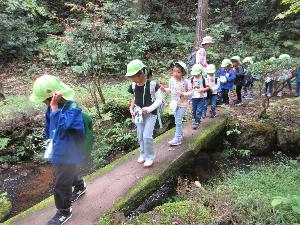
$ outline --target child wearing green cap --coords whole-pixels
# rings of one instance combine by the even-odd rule
[[[168,89],[161,85],[161,90],[166,93],[171,93],[170,111],[174,114],[175,119],[176,129],[174,137],[169,143],[172,146],[176,146],[182,144],[183,138],[183,118],[187,110],[188,104],[188,97],[187,93],[191,90],[190,82],[183,76],[187,74],[187,67],[185,63],[181,62],[177,62],[172,65],[172,78],[170,79]]]
[[[214,64],[209,64],[206,69],[208,86],[209,86],[209,90],[207,92],[207,99],[205,111],[207,111],[207,105],[211,104],[210,117],[211,118],[217,117],[216,116],[216,111],[217,99],[217,95],[220,84],[220,83],[219,79],[215,76],[216,70],[216,68]]]
[[[46,112],[45,135],[48,140],[46,150],[44,157],[49,160],[54,164],[55,170],[54,197],[57,212],[53,218],[48,223],[48,225],[59,225],[64,223],[71,218],[72,212],[71,203],[77,200],[82,194],[86,192],[86,185],[82,178],[79,176],[78,165],[84,162],[85,158],[84,151],[81,144],[84,142],[85,129],[81,110],[73,99],[74,95],[74,91],[54,76],[49,75],[45,75],[38,78],[35,82],[30,100],[35,103],[44,103],[48,106]],[[72,187],[74,187],[73,193],[72,191]]]
[[[192,127],[193,129],[197,129],[199,127],[201,120],[202,115],[205,113],[206,101],[207,96],[207,92],[209,89],[208,82],[204,76],[204,70],[200,64],[196,64],[192,67],[191,74],[193,76],[191,79],[191,83],[192,91],[187,94],[192,95],[192,103],[193,115],[194,121]]]
[[[230,104],[229,103],[229,91],[232,90],[233,86],[233,81],[235,80],[236,76],[236,71],[232,66],[232,64],[230,60],[228,59],[224,59],[221,64],[221,68],[218,72],[218,76],[220,80],[220,86],[222,93],[222,102],[226,105]]]
[[[242,89],[244,85],[244,69],[242,65],[241,64],[241,60],[239,56],[233,56],[231,59],[232,64],[236,71],[236,77],[235,81],[236,87],[236,92],[237,98],[235,102],[235,105],[239,106],[242,105]]]
[[[134,119],[137,129],[137,134],[140,147],[140,155],[138,159],[138,163],[143,164],[145,168],[152,166],[155,158],[155,153],[153,143],[153,133],[157,118],[158,111],[157,109],[162,103],[162,97],[159,84],[153,81],[147,80],[147,68],[143,62],[137,59],[131,61],[127,66],[127,72],[125,76],[130,78],[134,82],[130,85],[128,90],[133,96],[130,108],[130,111]]]

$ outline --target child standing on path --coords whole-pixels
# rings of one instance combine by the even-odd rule
[[[239,56],[233,56],[231,59],[232,64],[236,71],[236,78],[235,82],[236,86],[236,90],[237,98],[235,102],[235,105],[239,106],[242,105],[242,94],[241,92],[244,85],[244,69],[241,64],[241,60]]]
[[[157,116],[157,108],[162,104],[162,99],[161,92],[159,86],[156,82],[148,80],[146,75],[147,71],[147,67],[143,63],[142,61],[136,59],[130,62],[127,66],[127,70],[126,77],[130,77],[133,83],[130,86],[128,90],[133,96],[132,103],[130,109],[131,114],[135,120],[135,122],[137,129],[137,134],[140,147],[140,155],[138,159],[138,163],[143,163],[144,167],[148,167],[152,166],[155,158],[155,153],[153,143],[153,133],[156,122]]]
[[[82,148],[82,144],[84,140],[85,130],[81,109],[77,107],[77,105],[73,99],[74,95],[74,91],[54,76],[48,75],[44,75],[37,79],[33,86],[33,91],[30,100],[35,103],[45,103],[48,107],[46,111],[45,135],[48,140],[47,152],[49,153],[46,158],[51,161],[55,168],[55,173],[54,196],[57,212],[53,218],[46,225],[59,225],[64,223],[71,218],[72,214],[71,202],[76,201],[86,190],[86,185],[82,178],[78,174],[78,164],[84,163],[84,151]],[[74,187],[73,193],[72,191],[72,187]]]
[[[192,76],[191,81],[192,91],[188,93],[188,95],[192,95],[192,108],[194,121],[193,124],[193,129],[197,129],[199,127],[201,120],[202,115],[205,113],[206,100],[207,96],[207,92],[209,89],[208,85],[208,81],[204,78],[204,71],[201,66],[202,65],[196,64],[192,67],[191,75],[194,75]]]
[[[246,57],[243,61],[244,66],[245,64],[244,83],[244,92],[243,97],[247,100],[251,100],[253,99],[252,94],[252,89],[254,81],[254,79],[252,75],[250,70],[249,69],[250,65],[254,64],[253,63],[253,59],[250,57]]]
[[[172,146],[174,146],[182,144],[183,138],[183,124],[182,122],[188,106],[188,97],[187,93],[191,90],[190,83],[187,79],[183,78],[187,73],[187,67],[185,63],[181,62],[177,62],[172,65],[172,73],[173,77],[170,79],[168,88],[161,86],[162,91],[167,93],[171,93],[171,97],[170,108],[171,112],[173,113],[175,118],[176,130],[174,138],[168,143]]]
[[[217,97],[217,93],[220,85],[220,81],[219,80],[215,75],[216,70],[215,65],[211,64],[209,64],[206,69],[207,75],[208,87],[210,88],[207,93],[207,101],[206,105],[212,104],[211,105],[210,118],[212,118],[216,117],[216,113]],[[207,106],[206,109],[204,110],[207,110]]]
[[[221,68],[218,72],[219,77],[220,81],[220,87],[222,91],[222,99],[224,104],[227,105],[229,104],[229,94],[228,96],[229,90],[232,90],[233,86],[233,82],[236,77],[236,73],[235,69],[230,65],[232,65],[230,60],[228,59],[224,59],[221,64]]]

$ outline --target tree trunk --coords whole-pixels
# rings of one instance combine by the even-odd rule
[[[140,14],[144,13],[145,1],[146,0],[137,0],[133,2],[132,3],[132,7],[136,9],[139,14],[140,12]]]
[[[0,101],[5,99],[4,92],[3,84],[1,82],[0,84]]]
[[[208,4],[209,0],[198,0],[197,18],[196,29],[196,36],[194,44],[194,48],[195,50],[200,48],[201,46],[201,42],[206,32],[208,17]]]

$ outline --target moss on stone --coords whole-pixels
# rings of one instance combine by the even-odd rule
[[[127,223],[129,225],[145,225],[149,224],[166,225],[172,224],[175,220],[181,223],[186,224],[194,224],[204,221],[210,217],[210,212],[207,208],[200,204],[196,202],[188,200],[181,201],[168,203],[166,203],[157,207],[152,211],[144,214],[141,214],[136,218],[132,220]]]
[[[40,210],[44,208],[50,204],[54,202],[54,200],[53,196],[51,196],[37,204],[23,212],[4,222],[3,225],[9,225],[13,224],[13,222],[19,219],[23,218],[32,213],[36,211]]]
[[[12,208],[12,205],[10,201],[7,196],[7,195],[6,191],[5,193],[0,194],[0,221],[2,221],[10,212]]]

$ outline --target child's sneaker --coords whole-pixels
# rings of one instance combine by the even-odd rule
[[[140,156],[138,159],[138,163],[142,164],[143,163],[145,162],[144,158]]]
[[[253,97],[250,95],[248,95],[244,98],[247,100],[253,100]]]
[[[216,116],[216,112],[210,114],[210,118],[215,118]]]
[[[171,146],[175,146],[183,144],[182,143],[182,141],[177,139],[178,138],[174,138],[169,142],[168,142]]]
[[[80,197],[87,191],[87,186],[85,182],[84,181],[84,186],[81,188],[77,188],[75,187],[72,193],[71,202],[75,202]]]
[[[194,130],[198,129],[199,125],[199,123],[195,122],[194,122],[192,126],[192,127]]]
[[[153,160],[146,160],[144,163],[144,167],[151,167],[153,164]]]
[[[54,217],[46,224],[48,225],[61,225],[67,222],[72,216],[72,208],[65,210],[58,210]]]
[[[202,113],[202,119],[205,119],[206,117],[206,112]]]

